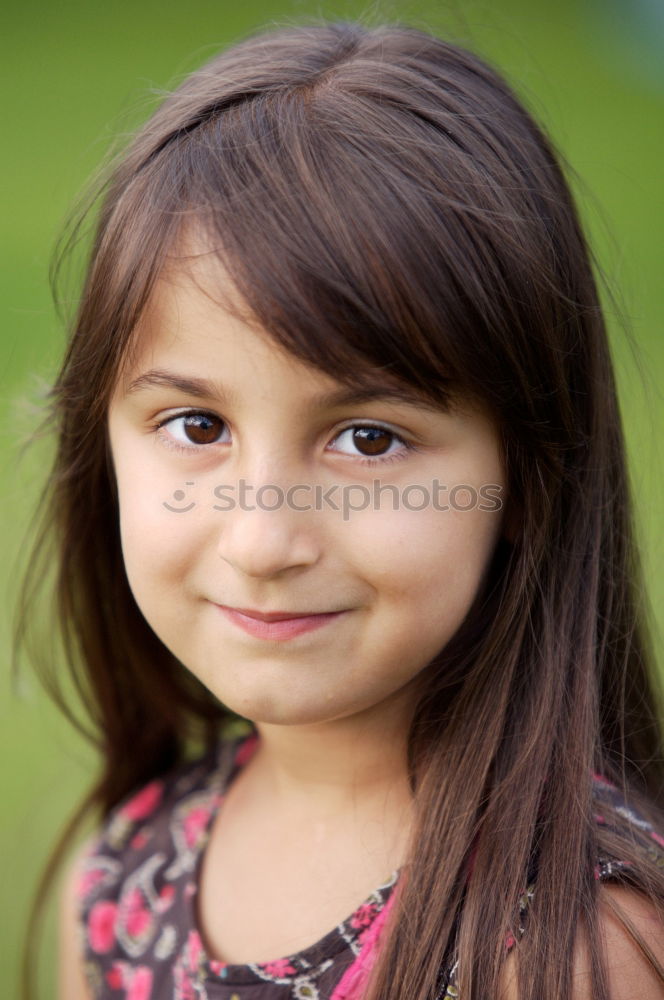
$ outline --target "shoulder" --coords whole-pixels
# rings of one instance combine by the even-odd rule
[[[657,964],[664,971],[664,914],[658,913],[653,902],[629,882],[641,866],[655,865],[664,869],[664,838],[659,828],[654,827],[646,803],[635,804],[635,797],[601,775],[594,775],[592,788],[597,852],[594,874],[597,881],[597,933],[604,951],[610,1000],[664,1000],[664,976],[654,971]],[[590,952],[587,929],[580,920],[575,945],[573,963],[573,988],[569,1000],[596,1000],[592,992]],[[512,950],[505,963],[500,1000],[518,1000],[516,972],[517,954]]]
[[[134,867],[146,857],[170,847],[191,848],[199,838],[211,813],[214,809],[238,760],[238,751],[242,749],[242,740],[220,740],[215,748],[194,758],[180,762],[170,770],[137,787],[106,815],[96,835],[78,860],[80,897],[94,896],[100,882],[107,885],[117,879],[127,866]]]
[[[224,790],[227,781],[237,761],[242,744],[239,740],[221,740],[215,748],[192,759],[183,761],[164,774],[159,775],[133,791],[108,813],[90,850],[83,860],[85,864],[97,855],[124,860],[127,855],[134,859],[142,854],[149,843],[151,851],[166,832],[173,833],[175,827],[187,824],[187,839],[191,839],[195,822],[203,822],[205,809],[211,809]]]
[[[664,968],[664,921],[647,898],[637,890],[613,884],[604,884],[600,887],[598,923],[599,934],[604,945],[611,1000],[664,1000],[664,984],[644,953],[645,949],[658,964]],[[592,993],[590,969],[590,956],[585,928],[581,926],[577,935],[573,967],[573,987],[569,1000],[596,1000]],[[516,973],[516,958],[512,952],[505,963],[500,1000],[518,1000]]]
[[[242,761],[242,750],[247,741],[222,739],[214,750],[181,764],[136,789],[107,815],[97,834],[74,859],[63,898],[68,913],[69,939],[74,937],[86,980],[95,988],[107,981],[126,983],[131,968],[145,956],[169,924],[169,955],[179,942],[180,929],[189,921],[197,862],[228,781]],[[70,992],[73,1000],[87,1000],[86,995]],[[160,948],[166,960],[166,944]]]
[[[632,888],[605,883],[600,889],[600,931],[605,943],[609,978],[615,1000],[627,1000],[632,997],[638,997],[642,1000],[662,1000],[664,996],[664,984],[653,968],[651,963],[644,953],[644,948],[664,969],[664,920],[644,894]],[[575,970],[580,977],[586,970],[588,959],[581,941],[579,953],[575,962]]]

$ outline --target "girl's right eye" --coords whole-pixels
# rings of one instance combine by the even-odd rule
[[[190,452],[200,447],[219,443],[221,437],[226,426],[222,419],[211,413],[195,411],[185,413],[170,417],[158,424],[157,432],[166,445],[177,450]]]

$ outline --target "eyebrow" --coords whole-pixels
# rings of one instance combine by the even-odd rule
[[[438,413],[451,409],[447,396],[442,397],[438,405],[434,400],[406,384],[402,385],[374,382],[368,382],[354,387],[345,387],[328,391],[317,396],[311,401],[311,405],[326,409],[375,401],[393,401]],[[237,396],[211,380],[183,375],[162,369],[151,369],[132,380],[125,391],[127,396],[147,389],[167,387],[197,398],[218,399],[225,405],[235,405],[237,400]]]

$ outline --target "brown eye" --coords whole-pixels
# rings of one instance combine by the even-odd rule
[[[390,445],[395,437],[395,435],[383,428],[363,426],[354,428],[352,436],[354,445],[358,447],[362,454],[369,456],[381,455]]]
[[[196,413],[187,415],[183,419],[183,429],[187,440],[196,445],[208,445],[216,442],[221,434],[224,425],[222,420],[212,415],[203,413]]]
[[[395,431],[377,424],[354,424],[341,431],[334,440],[334,450],[346,456],[354,459],[360,464],[376,466],[407,458],[409,454],[418,450],[416,446],[408,441]]]
[[[216,444],[221,440],[226,428],[225,422],[214,414],[194,411],[190,411],[170,418],[158,425],[159,434],[168,446],[184,451],[192,452],[201,447]]]

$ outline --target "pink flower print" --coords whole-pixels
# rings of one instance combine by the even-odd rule
[[[351,918],[350,923],[353,928],[366,928],[372,923],[377,911],[376,905],[372,903],[364,903],[355,912]]]
[[[106,981],[110,988],[114,990],[118,990],[122,988],[124,984],[124,975],[122,966],[118,963],[114,963],[111,969],[108,970],[105,975]]]
[[[105,873],[101,868],[93,868],[85,871],[79,876],[76,892],[79,899],[83,899],[103,880]]]
[[[362,948],[371,932],[371,925],[367,926],[369,927],[364,927],[357,937],[356,942]]]
[[[223,971],[227,966],[228,963],[216,960],[210,960],[209,963],[211,969],[213,973],[217,975],[221,975]]]
[[[609,788],[616,788],[616,785],[605,777],[605,776],[597,772],[593,772],[592,776],[595,781],[596,782],[605,786]]]
[[[153,781],[144,787],[120,809],[120,815],[125,818],[132,821],[141,820],[153,813],[161,800],[163,792],[163,783],[160,781]]]
[[[115,940],[115,927],[117,912],[117,904],[107,901],[100,901],[91,908],[88,920],[88,931],[89,939],[92,950],[99,954],[108,953],[113,947]]]
[[[187,939],[179,955],[173,970],[173,977],[175,990],[174,995],[174,1000],[195,1000],[200,995],[195,983],[198,978],[199,969],[203,955],[202,943],[198,931],[190,931]]]
[[[181,965],[177,965],[174,970],[174,974],[175,1000],[196,1000],[193,986]]]
[[[359,1000],[364,993],[367,980],[375,961],[382,930],[396,899],[397,892],[395,890],[370,926],[363,931],[359,938],[362,942],[362,946],[358,955],[354,962],[348,967],[331,995],[330,1000]]]
[[[126,897],[123,901],[126,908],[125,927],[128,935],[134,938],[139,938],[145,933],[151,922],[151,913],[143,904],[143,898],[141,892],[135,887]]]
[[[161,913],[165,912],[172,904],[175,896],[175,889],[173,885],[164,885],[160,891],[157,906],[158,911]]]
[[[659,845],[664,847],[664,838],[660,834],[653,830],[651,832],[651,836]]]
[[[187,949],[188,967],[191,972],[196,972],[202,955],[203,950],[200,935],[195,931],[190,931],[187,942]]]
[[[131,848],[135,850],[139,850],[143,848],[148,842],[150,838],[147,832],[141,829],[132,839],[130,843]]]
[[[150,1000],[152,992],[153,978],[152,970],[148,967],[144,966],[139,966],[135,971],[131,979],[130,983],[126,996],[126,1000]]]
[[[266,974],[275,978],[280,978],[295,973],[296,969],[291,965],[288,959],[280,959],[260,965],[260,967]]]
[[[183,823],[184,836],[187,847],[191,848],[196,845],[210,818],[211,812],[209,808],[199,806],[193,808],[185,817]]]
[[[236,767],[245,765],[252,756],[257,747],[259,739],[257,735],[252,735],[242,742],[240,746],[237,748],[234,759],[234,764]]]

